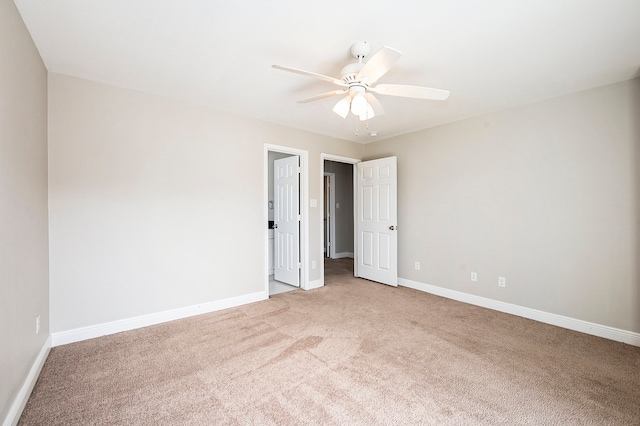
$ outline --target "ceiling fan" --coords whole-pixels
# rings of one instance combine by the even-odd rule
[[[366,41],[354,43],[351,47],[351,54],[359,61],[347,65],[341,71],[339,79],[303,70],[277,65],[271,65],[274,68],[315,78],[332,83],[343,88],[320,94],[297,102],[306,103],[338,95],[346,95],[334,106],[333,111],[343,118],[347,117],[349,112],[359,117],[361,121],[367,120],[377,115],[385,114],[381,104],[373,94],[433,100],[446,100],[451,93],[447,90],[437,89],[419,86],[392,84],[375,84],[379,79],[389,70],[402,55],[398,50],[385,46],[376,51],[366,62],[362,61],[370,53],[371,47]]]

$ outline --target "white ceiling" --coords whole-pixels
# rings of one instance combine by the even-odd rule
[[[190,0],[14,0],[49,71],[55,72],[203,105],[325,135],[365,143],[474,116],[640,76],[640,0],[333,0],[311,1],[275,0],[264,1]],[[360,137],[355,137],[356,118],[341,119],[331,109],[340,96],[302,105],[296,101],[337,88],[329,83],[270,68],[273,63],[338,77],[342,67],[353,60],[349,53],[351,44],[366,39],[374,50],[384,45],[403,51],[403,56],[379,82],[428,86],[452,91],[448,101],[430,101],[378,96],[387,113],[369,121],[369,128],[380,133],[374,140],[360,122]]]

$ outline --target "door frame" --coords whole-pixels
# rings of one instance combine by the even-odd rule
[[[353,209],[354,215],[353,219],[354,223],[354,276],[357,276],[357,255],[358,251],[357,240],[357,224],[356,220],[357,206],[356,188],[357,180],[357,171],[355,165],[363,160],[354,158],[324,153],[320,153],[320,171],[319,176],[320,184],[320,188],[324,188],[324,175],[325,171],[324,166],[324,161],[326,160],[343,163],[350,164],[352,165],[353,173],[353,186],[352,190],[354,195],[353,198]],[[320,233],[322,237],[320,241],[320,253],[322,253],[324,249],[324,226],[323,221],[320,221]],[[324,268],[324,260],[320,267],[320,279],[323,286],[324,284],[325,273]],[[324,211],[324,197],[321,198],[321,211]]]
[[[329,224],[328,222],[329,230],[328,234],[330,245],[328,248],[327,246],[326,257],[331,258],[335,258],[335,238],[336,240],[335,231],[335,173],[324,172],[324,176],[329,178],[329,184],[330,190],[329,197],[330,201],[329,210]],[[323,215],[326,211],[326,205],[323,204],[322,209],[323,207]],[[326,247],[326,233],[323,233],[325,239],[324,244]],[[325,198],[323,196],[323,203]]]
[[[269,297],[269,257],[268,225],[268,209],[269,165],[268,152],[276,152],[299,156],[300,160],[300,181],[299,194],[301,222],[300,223],[300,260],[301,264],[300,277],[300,288],[307,289],[309,280],[309,233],[308,218],[309,212],[307,207],[309,202],[308,197],[308,151],[289,147],[264,143],[263,178],[263,207],[264,251],[264,289],[267,300]]]

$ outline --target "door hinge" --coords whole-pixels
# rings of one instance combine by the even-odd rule
[[[297,169],[298,173],[301,173],[302,170],[300,166],[299,165]]]
[[[300,261],[298,264],[298,269],[301,269],[302,267],[302,265]]]
[[[298,221],[301,221],[301,215],[298,215]]]

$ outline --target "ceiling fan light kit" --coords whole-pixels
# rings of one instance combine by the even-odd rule
[[[418,86],[391,84],[375,84],[395,63],[403,55],[395,49],[384,46],[377,51],[366,62],[362,60],[370,54],[371,46],[365,41],[354,43],[351,47],[350,54],[359,61],[347,65],[342,69],[340,79],[311,72],[283,66],[273,65],[274,68],[307,76],[326,81],[341,87],[342,89],[324,93],[298,102],[306,103],[341,94],[346,94],[334,107],[333,111],[345,120],[350,112],[362,121],[370,119],[378,115],[384,114],[384,109],[373,93],[381,95],[434,100],[445,100],[449,97],[450,91]]]

